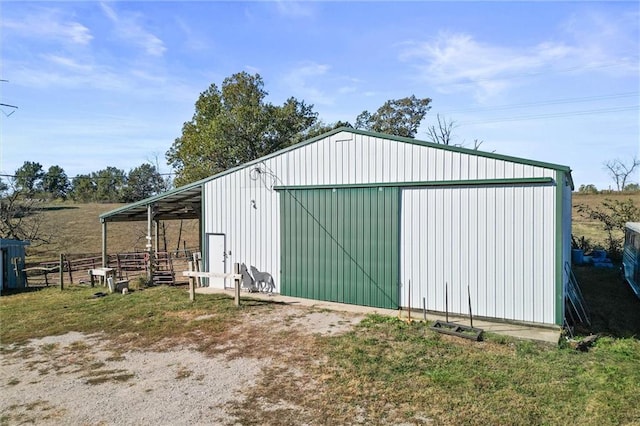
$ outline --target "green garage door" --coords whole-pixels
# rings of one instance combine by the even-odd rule
[[[281,294],[290,296],[393,309],[398,308],[399,250],[399,188],[379,188],[297,189],[285,189],[280,192],[281,208],[281,250],[282,255]]]

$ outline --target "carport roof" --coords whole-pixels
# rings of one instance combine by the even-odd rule
[[[142,200],[102,214],[99,216],[101,222],[115,222],[144,221],[148,220],[148,205],[152,206],[154,220],[163,220],[196,219],[200,217],[201,210],[202,190],[202,180],[191,184],[151,197]]]

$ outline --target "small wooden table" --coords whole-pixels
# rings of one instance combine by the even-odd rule
[[[95,268],[88,271],[90,276],[91,286],[94,287],[94,276],[98,276],[101,284],[106,286],[106,280],[110,277],[115,278],[115,268],[110,268],[102,267],[100,268]]]

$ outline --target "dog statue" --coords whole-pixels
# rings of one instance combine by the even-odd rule
[[[255,266],[251,266],[251,272],[255,281],[255,283],[261,291],[272,293],[275,288],[275,284],[272,276],[267,272],[262,272],[258,270]]]
[[[255,292],[260,291],[255,280],[248,270],[245,264],[241,263],[240,267],[240,271],[242,278],[242,287],[246,288],[250,292]]]

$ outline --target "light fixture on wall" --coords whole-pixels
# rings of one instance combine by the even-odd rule
[[[257,209],[257,206],[255,200],[252,199],[251,202],[251,207],[254,207],[252,208]]]

